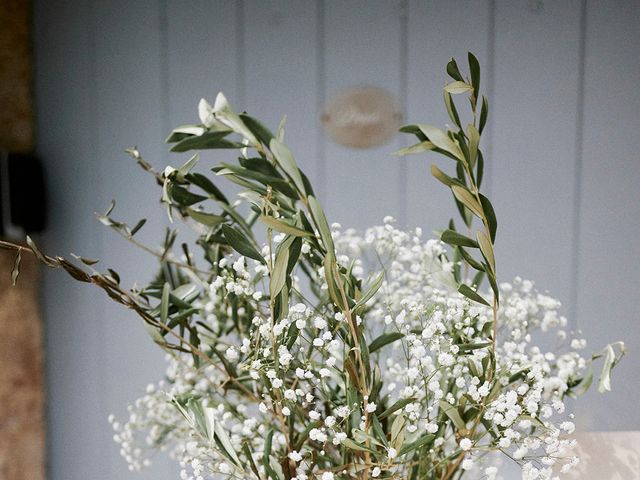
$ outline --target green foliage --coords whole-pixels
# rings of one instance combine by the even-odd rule
[[[116,270],[96,271],[98,260],[76,256],[83,268],[63,258],[45,256],[29,237],[26,247],[0,242],[0,246],[18,251],[11,277],[16,282],[22,253],[28,250],[47,266],[64,269],[74,279],[99,286],[112,299],[141,316],[153,340],[168,352],[191,355],[195,367],[212,367],[225,378],[218,393],[226,411],[236,412],[238,398],[255,405],[268,398],[275,407],[262,452],[252,452],[247,443],[236,447],[206,399],[193,396],[171,398],[171,402],[197,435],[223,456],[240,473],[268,479],[292,478],[295,469],[288,454],[315,445],[311,433],[323,425],[322,421],[308,422],[308,408],[294,402],[288,404],[263,371],[255,379],[246,374],[246,368],[227,359],[224,336],[232,331],[245,338],[259,315],[269,318],[271,327],[251,345],[253,359],[268,357],[269,367],[278,372],[284,361],[279,346],[290,350],[297,340],[317,333],[293,323],[277,334],[274,326],[288,317],[293,298],[304,303],[324,318],[345,347],[342,365],[331,364],[326,375],[340,377],[335,386],[324,386],[324,402],[358,407],[343,418],[348,438],[313,452],[313,461],[327,472],[347,469],[359,478],[370,478],[373,466],[384,465],[392,448],[407,467],[408,477],[450,480],[457,473],[465,452],[457,451],[433,464],[435,439],[447,436],[477,440],[487,432],[495,437],[493,426],[483,419],[484,408],[504,390],[495,376],[499,294],[496,270],[495,246],[498,222],[491,202],[481,191],[484,163],[480,142],[488,118],[488,102],[480,93],[480,65],[471,52],[468,56],[469,75],[463,76],[454,59],[445,68],[452,80],[443,90],[444,105],[456,128],[445,130],[426,124],[407,125],[400,130],[415,136],[418,143],[397,153],[404,155],[431,152],[445,157],[454,167],[449,174],[433,164],[430,173],[450,191],[467,231],[459,233],[452,219],[439,238],[451,247],[458,292],[476,303],[492,307],[491,337],[483,327],[476,329],[486,341],[475,342],[462,332],[449,332],[458,353],[466,358],[480,350],[483,360],[468,363],[469,372],[490,387],[490,393],[480,402],[460,393],[454,382],[441,388],[453,394],[433,404],[434,434],[409,430],[405,407],[421,399],[411,396],[393,401],[383,389],[378,358],[383,349],[398,346],[405,348],[409,331],[365,331],[368,303],[379,293],[385,279],[384,272],[361,281],[353,273],[353,265],[340,265],[327,217],[308,179],[284,142],[284,119],[275,134],[250,115],[236,113],[221,93],[213,107],[203,100],[199,107],[201,124],[177,127],[167,138],[173,152],[197,152],[180,166],[157,171],[134,148],[127,151],[162,189],[161,200],[170,220],[183,222],[196,233],[195,243],[180,243],[181,254],[176,255],[177,228],[168,228],[160,248],[146,246],[135,235],[146,225],[146,219],[137,220],[132,227],[114,217],[115,201],[97,220],[157,259],[160,267],[156,278],[142,289],[125,290]],[[237,280],[248,258],[256,261],[264,276],[250,281],[267,283],[264,298],[231,291],[213,307],[220,321],[210,326],[200,320],[206,290],[217,280]],[[237,163],[220,162],[211,169],[215,178],[196,172],[199,151],[207,149],[237,149]],[[598,389],[610,390],[610,372],[625,352],[621,344],[617,355],[612,345],[592,359],[605,358]],[[225,179],[242,187],[243,206],[229,200],[213,181]],[[306,275],[315,298],[310,302],[296,286],[295,275]],[[456,96],[467,95],[472,116],[465,129]],[[566,395],[578,394],[590,387],[593,372],[571,385]],[[485,276],[494,295],[488,301],[478,291]],[[262,249],[254,233],[259,226],[266,230],[267,244]],[[508,378],[509,384],[524,379],[528,372],[525,368]],[[226,257],[233,251],[240,255],[238,269]],[[315,344],[309,341],[306,361],[314,354]],[[304,367],[304,359],[295,358],[294,367]],[[388,470],[381,478],[391,478]],[[484,425],[486,432],[475,431]]]
[[[464,79],[456,61],[452,58],[447,66],[447,72],[453,81],[444,86],[444,103],[449,115],[458,129],[445,131],[430,125],[412,125],[403,127],[402,131],[415,135],[420,143],[399,152],[401,154],[419,153],[428,149],[456,161],[455,175],[450,176],[435,165],[430,166],[432,175],[451,190],[457,207],[465,224],[469,230],[468,236],[457,232],[452,222],[449,228],[442,233],[441,240],[453,248],[453,256],[466,264],[465,270],[475,270],[482,275],[474,277],[474,288],[465,283],[468,279],[459,277],[459,270],[456,270],[456,278],[459,283],[459,292],[478,303],[491,305],[476,291],[482,278],[486,275],[493,292],[492,304],[494,312],[493,340],[495,345],[497,330],[497,312],[499,305],[499,296],[494,249],[497,231],[496,215],[492,205],[488,198],[480,192],[484,166],[484,161],[480,147],[481,135],[487,120],[488,106],[486,99],[482,99],[482,105],[478,111],[478,100],[480,96],[480,66],[475,56],[469,52],[468,57],[470,76]],[[464,130],[453,95],[467,94],[471,109],[472,119]],[[481,221],[481,228],[474,233],[472,222],[474,216]],[[464,248],[478,249],[481,259],[474,256]]]

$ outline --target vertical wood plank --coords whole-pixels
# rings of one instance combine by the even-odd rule
[[[44,162],[47,175],[49,227],[43,240],[47,252],[64,253],[96,244],[97,238],[93,214],[100,202],[96,195],[101,186],[96,182],[93,143],[95,129],[94,92],[91,8],[88,2],[78,1],[57,5],[44,1],[35,1],[34,6],[35,88],[37,103],[37,150]],[[105,449],[105,418],[101,415],[103,390],[99,335],[96,327],[104,320],[99,292],[72,280],[60,271],[45,271],[43,288],[43,307],[46,353],[48,477],[54,479],[77,478],[104,478],[99,472],[108,471],[108,458],[95,455]],[[99,248],[91,248],[92,253],[101,254]]]
[[[493,113],[494,143],[492,169],[494,206],[500,223],[496,248],[499,278],[509,282],[516,274],[532,280],[543,290],[547,290],[566,303],[570,300],[572,273],[573,231],[573,207],[578,104],[580,33],[580,1],[553,2],[505,1],[496,2],[495,95],[489,112]]]
[[[223,91],[231,103],[238,108],[238,85],[242,81],[238,76],[238,27],[236,23],[237,6],[238,2],[231,0],[221,0],[214,2],[207,0],[167,1],[168,47],[169,108],[170,128],[183,124],[198,123],[197,108],[200,98],[207,98],[212,104],[218,91]]]
[[[153,199],[160,197],[160,192],[153,179],[139,168],[123,151],[126,147],[137,146],[145,158],[156,164],[162,165],[166,150],[162,143],[166,134],[162,120],[167,115],[164,105],[162,59],[162,6],[159,1],[135,2],[122,1],[94,2],[96,38],[96,98],[97,142],[93,145],[100,186],[101,211],[113,197],[119,203],[112,215],[132,225],[142,217],[150,220],[135,238],[151,245],[158,245],[166,221],[162,210]],[[96,413],[102,420],[111,412],[126,420],[126,406],[142,394],[147,383],[162,378],[164,370],[163,354],[151,340],[137,316],[105,300],[106,317],[98,331],[101,337],[105,387],[104,400],[107,411]],[[156,260],[122,239],[114,232],[101,229],[102,254],[105,265],[111,265],[121,276],[123,285],[148,282],[156,271]],[[130,478],[126,463],[120,456],[118,445],[113,442],[107,425],[103,430],[109,443],[104,451],[111,461],[104,478]],[[157,465],[136,478],[157,478],[170,465],[166,457],[157,457]]]
[[[401,30],[402,2],[395,1],[330,1],[326,2],[325,31],[326,92],[328,97],[346,87],[361,85],[372,85],[384,88],[399,98],[401,91]],[[381,223],[384,215],[400,216],[403,210],[400,180],[401,168],[396,158],[390,155],[397,147],[397,142],[390,142],[380,147],[363,150],[355,150],[340,146],[326,139],[326,186],[323,201],[330,222],[334,221],[342,223],[346,227],[362,228]]]
[[[245,67],[244,87],[246,103],[242,108],[263,121],[274,133],[282,117],[286,114],[285,141],[294,154],[299,165],[315,186],[318,180],[316,162],[319,156],[317,139],[319,132],[318,91],[316,55],[317,22],[316,17],[318,2],[293,0],[274,2],[265,2],[253,0],[245,3],[244,55]]]
[[[406,123],[426,123],[443,127],[451,122],[446,112],[442,97],[442,88],[448,80],[445,69],[447,63],[451,57],[455,57],[461,69],[467,70],[467,52],[472,51],[481,63],[482,71],[482,89],[486,92],[492,80],[490,68],[488,46],[490,18],[489,1],[467,2],[463,0],[451,2],[446,0],[431,2],[415,0],[409,3],[408,24],[409,28],[408,79],[408,110]],[[407,177],[408,203],[407,223],[409,227],[420,226],[428,233],[445,228],[450,218],[454,218],[457,224],[461,225],[450,191],[431,176],[430,165],[436,163],[444,170],[453,172],[456,166],[451,162],[433,154],[426,153],[402,158],[396,161],[406,162],[408,173]],[[491,124],[489,122],[483,136],[485,140],[481,146],[486,155],[488,140],[490,141]],[[466,108],[465,101],[461,95],[457,102]],[[415,143],[414,138],[403,139],[408,144]],[[488,163],[493,160],[486,156]]]
[[[244,12],[243,1],[221,0],[214,2],[207,0],[190,1],[167,1],[168,50],[166,54],[168,89],[167,131],[179,125],[199,123],[197,106],[200,99],[205,97],[212,105],[218,92],[222,91],[236,111],[243,111],[243,83],[242,56],[244,55],[241,23]],[[220,161],[235,161],[236,151],[200,151],[200,161],[197,170],[212,177],[211,166]],[[181,165],[190,154],[163,153],[161,164]],[[239,189],[224,179],[214,180],[224,193],[231,195]],[[163,152],[168,152],[168,148],[163,147]]]
[[[611,394],[599,395],[595,391],[588,394],[585,402],[578,403],[577,417],[586,429],[603,430],[639,430],[640,424],[635,400],[640,396],[640,384],[637,380],[638,354],[640,347],[637,300],[640,289],[640,250],[638,220],[640,216],[640,191],[637,186],[640,175],[640,138],[636,132],[640,119],[640,95],[637,88],[640,77],[640,65],[637,60],[640,43],[640,6],[636,1],[616,1],[606,9],[598,2],[587,2],[584,125],[581,186],[577,309],[578,325],[584,331],[591,349],[600,348],[609,341],[624,340],[630,353],[614,371]]]

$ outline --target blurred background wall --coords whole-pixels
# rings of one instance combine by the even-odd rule
[[[21,265],[20,283],[14,287],[9,273],[15,264],[16,253],[0,249],[0,373],[0,480],[44,480],[45,470],[44,393],[42,326],[39,310],[40,271],[36,259],[26,254]],[[32,159],[26,156],[34,151],[34,120],[31,3],[19,0],[0,0],[0,240],[12,239],[12,220],[30,207],[6,201],[10,198],[19,198],[9,185],[9,177],[16,178],[16,171],[32,172]]]
[[[389,155],[407,142],[402,137],[374,150],[352,150],[333,144],[322,131],[320,116],[325,101],[341,88],[363,83],[383,87],[400,98],[406,122],[446,123],[441,93],[447,59],[454,55],[462,65],[469,49],[479,57],[483,70],[483,84],[490,101],[490,122],[483,146],[488,163],[487,184],[500,221],[497,251],[501,279],[522,275],[563,300],[571,326],[584,332],[593,351],[611,340],[624,339],[632,353],[614,373],[614,392],[603,397],[591,392],[576,408],[582,428],[596,430],[639,430],[640,422],[636,407],[640,384],[637,380],[640,335],[638,305],[640,254],[640,157],[640,88],[640,4],[635,0],[584,1],[566,0],[299,1],[35,0],[35,36],[38,151],[47,163],[52,226],[43,239],[48,252],[98,257],[118,270],[124,282],[145,281],[153,271],[153,262],[96,222],[93,213],[105,210],[113,197],[119,201],[114,215],[131,223],[144,216],[151,219],[141,238],[158,243],[164,223],[157,186],[123,152],[135,144],[156,167],[183,162],[184,158],[168,154],[163,139],[174,125],[197,122],[197,101],[223,90],[238,110],[245,109],[274,128],[284,112],[288,115],[287,141],[316,186],[332,221],[363,228],[393,214],[402,226],[421,226],[426,232],[442,228],[455,213],[448,193],[427,174],[433,159],[423,155],[400,160]],[[126,414],[126,406],[162,375],[164,361],[135,317],[111,305],[99,292],[72,282],[58,271],[45,276],[50,479],[176,478],[174,469],[159,455],[152,470],[142,475],[128,474],[106,420],[108,413]]]

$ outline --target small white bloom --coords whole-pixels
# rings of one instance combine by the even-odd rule
[[[237,350],[232,346],[233,347],[229,347],[226,351],[226,356],[230,361],[234,361],[238,359],[239,358],[239,354]]]
[[[463,470],[467,471],[473,469],[474,465],[474,463],[473,459],[469,458],[465,458],[463,461],[461,466]]]
[[[297,463],[298,461],[299,463],[302,459],[302,455],[298,452],[295,450],[291,452],[290,452],[288,456],[290,459]]]
[[[323,329],[327,327],[327,323],[326,320],[321,317],[316,317],[314,320],[314,327],[318,329]]]
[[[472,441],[468,438],[464,438],[460,440],[459,444],[460,448],[464,451],[468,451],[472,448],[473,444]]]

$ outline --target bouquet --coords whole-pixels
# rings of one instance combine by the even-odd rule
[[[28,237],[28,247],[2,244],[17,251],[15,281],[22,252],[32,252],[46,265],[65,269],[76,280],[96,284],[115,301],[135,311],[145,323],[154,342],[166,351],[167,375],[131,405],[125,422],[109,417],[122,453],[132,471],[147,466],[153,450],[166,450],[181,464],[181,480],[216,478],[270,480],[352,479],[457,480],[471,472],[488,479],[497,479],[498,469],[486,456],[497,451],[522,466],[522,479],[555,479],[578,462],[566,453],[572,445],[573,416],[565,411],[565,398],[580,395],[592,384],[594,360],[603,357],[598,389],[610,390],[610,372],[625,353],[621,341],[594,355],[584,355],[585,341],[566,332],[567,320],[559,313],[560,301],[537,291],[532,282],[518,278],[509,283],[499,282],[494,248],[498,229],[493,205],[481,191],[484,163],[480,142],[488,113],[488,100],[480,94],[480,67],[474,55],[468,54],[469,75],[463,76],[453,58],[445,68],[451,80],[444,89],[444,104],[454,126],[444,130],[430,125],[409,125],[401,129],[418,140],[399,154],[433,152],[447,158],[452,175],[433,164],[431,174],[451,191],[463,228],[452,220],[437,239],[424,238],[421,229],[399,230],[391,217],[362,233],[329,222],[311,184],[284,143],[284,121],[274,133],[248,114],[235,112],[221,93],[212,106],[203,99],[199,106],[200,124],[177,127],[167,139],[173,152],[231,148],[239,152],[238,163],[219,163],[212,168],[214,176],[197,172],[198,153],[179,166],[157,171],[135,148],[128,151],[162,188],[161,201],[171,221],[185,225],[196,233],[177,248],[178,230],[169,228],[160,248],[142,244],[136,237],[145,220],[132,227],[113,218],[113,206],[98,220],[159,259],[158,275],[144,288],[124,289],[115,270],[96,271],[95,260],[77,257],[75,261],[44,255]],[[228,199],[215,182],[219,179],[226,179],[243,187],[236,200]],[[557,344],[551,352],[535,344],[545,335]],[[464,110],[454,99],[466,95],[470,104]]]

